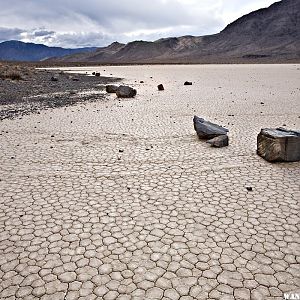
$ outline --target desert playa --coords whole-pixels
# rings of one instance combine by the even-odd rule
[[[256,139],[260,129],[281,127],[300,130],[300,64],[284,65],[173,65],[66,68],[61,70],[84,74],[99,71],[102,76],[123,78],[117,84],[125,83],[138,90],[135,98],[118,100],[114,94],[108,94],[96,101],[55,108],[0,121],[0,299],[49,299],[53,300],[88,299],[170,299],[224,299],[282,300],[285,293],[300,293],[300,238],[299,234],[300,162],[270,164],[256,154]],[[229,129],[229,146],[217,150],[198,138],[192,126],[195,114]],[[157,91],[157,85],[163,83],[165,91]],[[193,82],[192,86],[183,86],[186,80]]]

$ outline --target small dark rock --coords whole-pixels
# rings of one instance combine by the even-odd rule
[[[192,85],[192,82],[187,81],[183,84],[186,85]]]
[[[164,89],[164,88],[163,84],[159,84],[157,87],[159,91],[163,91]]]
[[[227,135],[221,135],[219,136],[214,138],[207,141],[207,143],[211,145],[213,147],[220,148],[225,147],[229,145],[229,139]]]
[[[247,191],[253,191],[253,188],[251,187],[246,187]]]
[[[119,153],[123,153],[124,151],[125,150],[119,149]]]
[[[56,82],[58,81],[58,77],[56,76],[52,76],[51,79],[51,81]]]
[[[106,92],[109,93],[116,93],[119,87],[115,85],[106,85]]]
[[[118,98],[131,98],[135,96],[136,96],[137,92],[136,90],[128,86],[121,86],[117,89],[116,94]]]
[[[96,72],[95,75],[96,77],[100,77],[100,73],[98,72]]]

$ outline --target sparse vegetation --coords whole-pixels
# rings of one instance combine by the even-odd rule
[[[0,76],[2,79],[19,80],[22,80],[22,77],[20,73],[16,71],[9,71],[7,72],[1,73]]]
[[[4,80],[6,79],[11,80],[22,80],[23,78],[21,74],[22,74],[18,66],[0,65],[0,78]]]

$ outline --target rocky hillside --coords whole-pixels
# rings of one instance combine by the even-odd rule
[[[109,59],[111,56],[115,54],[122,49],[125,45],[117,42],[113,43],[107,47],[98,48],[94,51],[88,53],[82,52],[84,53],[73,54],[65,56],[60,59],[55,57],[54,61],[74,62],[75,61],[81,62],[82,61],[100,61]]]
[[[62,62],[83,62],[106,63],[180,63],[215,62],[235,60],[247,60],[251,59],[258,60],[277,61],[300,60],[300,0],[283,0],[270,6],[270,7],[258,10],[242,17],[227,26],[224,30],[217,34],[208,36],[197,37],[189,36],[161,39],[154,42],[149,42],[139,41],[131,42],[126,45],[115,43],[107,47],[101,48],[94,52],[85,54],[67,56],[58,60]]]

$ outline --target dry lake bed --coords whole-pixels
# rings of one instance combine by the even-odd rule
[[[122,82],[136,88],[138,93],[134,99],[118,100],[114,94],[95,102],[52,109],[14,119],[0,121],[0,299],[45,299],[54,300],[85,299],[171,299],[227,299],[280,300],[292,293],[300,293],[300,238],[299,233],[300,163],[287,163],[271,164],[256,155],[256,137],[262,127],[282,127],[300,130],[300,65],[238,65],[142,66],[73,68],[74,73],[100,71],[102,75],[124,78]],[[194,114],[229,128],[230,147],[215,149],[197,138],[192,122]],[[157,86],[164,83],[165,91],[158,92]],[[193,86],[183,86],[184,81],[193,81]]]

